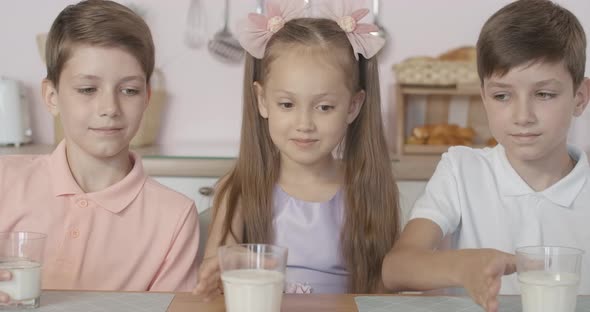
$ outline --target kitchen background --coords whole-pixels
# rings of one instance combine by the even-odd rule
[[[203,22],[187,22],[191,1],[132,0],[119,2],[136,7],[143,14],[153,33],[157,54],[156,67],[163,72],[163,81],[168,95],[157,142],[164,145],[181,146],[198,146],[202,150],[212,149],[223,155],[215,156],[234,156],[238,144],[241,116],[242,66],[221,63],[208,52],[206,42],[223,27],[224,0],[195,0],[202,7],[190,18],[204,18]],[[484,1],[462,0],[441,1],[437,0],[383,0],[381,4],[381,23],[389,34],[389,42],[380,57],[383,108],[390,141],[394,139],[395,97],[393,93],[395,78],[391,69],[393,64],[398,63],[409,57],[419,55],[436,56],[452,48],[475,44],[481,26],[492,13],[510,1],[506,0],[488,0]],[[64,6],[78,1],[64,0],[2,0],[0,6],[0,39],[0,76],[19,80],[25,84],[30,103],[35,143],[53,143],[53,120],[43,107],[40,97],[40,81],[45,75],[45,67],[41,60],[35,39],[37,34],[47,32],[53,19]],[[561,0],[556,1],[576,14],[586,30],[590,34],[590,0]],[[590,150],[587,133],[590,133],[590,110],[572,126],[571,141]],[[256,8],[256,0],[231,0],[230,28],[235,31],[236,21]],[[197,44],[200,39],[203,44],[199,47],[190,47],[185,40],[187,30]],[[590,64],[587,64],[586,75],[590,75]]]

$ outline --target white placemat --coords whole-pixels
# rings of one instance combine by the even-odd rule
[[[43,291],[41,298],[41,308],[27,311],[36,312],[83,312],[127,312],[131,311],[146,312],[165,312],[174,297],[174,294],[158,293],[93,292],[50,291]]]
[[[357,306],[359,312],[393,312],[397,311],[410,312],[483,312],[484,310],[475,303],[469,297],[437,297],[415,296],[360,296],[355,298]],[[500,304],[499,309],[500,312],[521,312],[521,301],[520,296],[500,296],[499,299]],[[578,297],[576,312],[590,312],[590,297]]]

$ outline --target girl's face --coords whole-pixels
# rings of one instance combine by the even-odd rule
[[[279,55],[271,64],[264,85],[254,82],[260,115],[268,120],[271,138],[279,150],[283,161],[292,161],[298,164],[308,166],[316,165],[332,158],[332,152],[342,140],[348,127],[356,118],[365,99],[365,91],[360,91],[353,94],[349,88],[350,81],[342,67],[324,52],[315,52],[302,48],[282,50]]]

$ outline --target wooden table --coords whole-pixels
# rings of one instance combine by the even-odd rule
[[[356,304],[354,298],[359,295],[351,294],[338,294],[332,295],[324,294],[320,295],[308,294],[302,295],[288,294],[283,296],[283,299],[281,312],[325,312],[329,311],[348,312],[357,312]],[[176,294],[176,295],[168,309],[168,312],[225,312],[224,298],[221,296],[216,297],[213,301],[206,303],[201,300],[197,297],[190,294]]]
[[[86,311],[85,306],[93,308],[99,307],[100,311],[137,311],[151,308],[157,311],[178,312],[225,312],[224,296],[218,296],[210,302],[204,302],[201,298],[188,293],[154,292],[131,292],[75,290],[50,290],[44,289],[41,301],[41,311]],[[291,294],[283,295],[281,312],[358,312],[356,301],[367,311],[381,310],[395,306],[397,311],[476,311],[483,311],[467,296],[450,296],[431,294],[405,293],[403,294],[305,294],[301,295]],[[499,295],[500,311],[520,311],[520,296],[512,295]],[[590,296],[578,296],[577,311],[590,311]]]

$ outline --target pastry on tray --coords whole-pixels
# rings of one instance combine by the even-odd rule
[[[413,128],[412,131],[412,135],[407,138],[406,143],[414,145],[464,145],[469,146],[473,145],[473,140],[476,134],[473,128],[469,127],[460,127],[454,124],[437,124],[435,125],[425,125]]]

